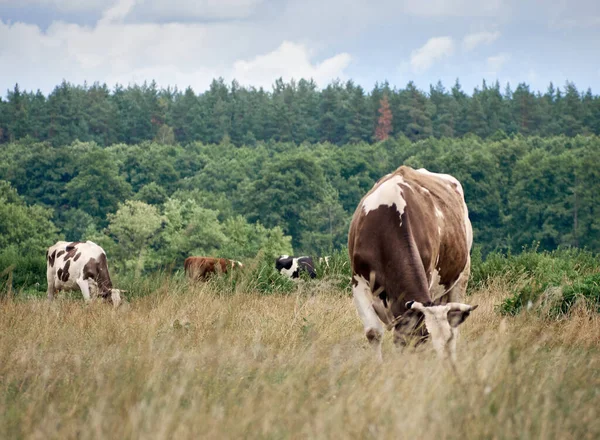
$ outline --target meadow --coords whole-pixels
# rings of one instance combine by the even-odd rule
[[[564,314],[550,313],[539,300],[508,314],[505,305],[544,274],[535,271],[544,267],[555,276],[558,270],[550,264],[556,255],[531,252],[512,258],[492,257],[476,264],[467,302],[480,306],[462,326],[455,370],[439,360],[429,344],[402,352],[393,345],[390,333],[384,338],[383,365],[374,361],[347,287],[345,269],[326,273],[319,280],[294,283],[275,278],[264,266],[248,264],[243,273],[198,284],[188,283],[181,274],[162,273],[136,279],[120,276],[119,283],[130,289],[128,302],[117,310],[98,302],[86,306],[78,295],[64,295],[50,305],[42,296],[16,292],[3,296],[0,305],[0,439],[207,438],[358,438],[481,439],[530,438],[591,439],[600,438],[600,319],[594,298],[579,295]],[[583,279],[598,271],[595,264],[563,264],[580,271]],[[582,253],[566,253],[576,261],[587,261]],[[564,283],[575,287],[579,281],[564,276]]]

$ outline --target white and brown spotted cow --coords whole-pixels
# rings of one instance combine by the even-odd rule
[[[121,291],[113,288],[108,269],[106,255],[103,249],[92,241],[80,242],[59,241],[47,250],[47,265],[48,299],[52,300],[56,292],[62,290],[80,290],[86,302],[95,297],[101,297],[113,303],[116,308],[121,302]]]
[[[472,243],[472,230],[461,184],[451,175],[431,173],[424,169],[415,170],[405,165],[380,179],[359,203],[351,222],[348,245],[352,269],[353,298],[368,340],[375,348],[377,357],[381,360],[381,341],[385,327],[394,331],[394,342],[404,344],[416,336],[419,343],[431,335],[434,347],[440,356],[454,359],[458,327],[476,307],[460,303],[467,286],[470,270],[470,251]]]

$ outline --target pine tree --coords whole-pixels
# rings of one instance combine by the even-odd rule
[[[454,137],[454,114],[452,110],[452,97],[449,95],[440,81],[439,80],[435,87],[430,85],[430,99],[431,103],[434,107],[432,122],[433,135],[438,138],[443,137]]]
[[[406,113],[408,121],[403,132],[409,139],[414,140],[424,139],[433,135],[431,116],[432,111],[428,104],[427,97],[416,88],[415,84],[412,81],[407,84],[406,95],[407,100],[406,107]]]
[[[379,113],[379,117],[377,125],[375,132],[375,139],[378,141],[383,141],[389,138],[389,136],[392,131],[392,112],[391,112],[387,95],[384,95],[380,102]]]

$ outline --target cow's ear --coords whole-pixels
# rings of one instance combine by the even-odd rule
[[[456,328],[461,324],[469,317],[470,313],[478,307],[477,305],[472,306],[461,304],[460,307],[451,307],[448,313],[448,321],[452,327]]]

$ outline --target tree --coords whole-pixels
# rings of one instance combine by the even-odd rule
[[[126,200],[131,194],[131,187],[119,173],[118,166],[106,150],[94,149],[83,157],[78,165],[78,174],[69,182],[65,186],[65,198],[71,207],[81,209],[96,218],[104,219],[107,213],[115,211],[121,201]]]
[[[325,200],[327,183],[322,168],[314,158],[306,150],[302,149],[297,152],[277,155],[262,171],[260,178],[255,180],[244,190],[243,202],[245,206],[245,211],[250,221],[258,221],[270,228],[280,225],[286,234],[292,236],[292,243],[295,249],[302,243],[303,230],[302,223],[302,212],[313,209]]]
[[[157,134],[152,141],[162,145],[175,145],[175,137],[173,129],[166,124],[162,124],[158,129]]]
[[[218,212],[201,207],[193,199],[183,200],[171,198],[163,204],[164,227],[156,243],[154,254],[156,264],[172,264],[181,265],[186,257],[193,255],[216,255],[219,249],[227,243],[227,238],[222,231],[222,227],[218,219]]]
[[[432,111],[430,107],[426,96],[416,88],[415,84],[412,81],[408,83],[406,91],[404,93],[406,96],[406,104],[403,109],[407,123],[403,132],[409,139],[414,140],[424,139],[433,135],[431,116]]]
[[[115,249],[115,253],[118,259],[129,269],[134,268],[136,278],[139,277],[145,265],[145,258],[148,251],[148,247],[154,238],[156,233],[160,228],[163,220],[156,207],[147,204],[143,202],[130,200],[120,205],[116,213],[108,215],[109,226],[108,227],[108,232],[118,245]]]
[[[283,230],[279,227],[269,229],[258,223],[250,223],[242,216],[238,215],[227,219],[222,225],[223,232],[227,238],[227,241],[217,254],[227,258],[239,259],[251,257],[255,257],[260,251],[268,257],[273,258],[283,254],[293,255],[291,241],[291,237],[284,235]]]
[[[356,86],[349,80],[346,86],[347,91],[350,95],[349,106],[349,119],[345,129],[346,135],[343,143],[356,143],[364,141],[367,142],[371,139],[372,129],[372,121],[369,114],[370,110],[363,88],[360,86]]]
[[[21,255],[37,254],[43,255],[44,250],[58,238],[57,229],[51,220],[53,212],[38,205],[28,206],[8,182],[0,180],[0,250],[6,250],[10,247],[17,249]]]
[[[30,126],[29,128],[30,122],[28,108],[27,95],[21,92],[18,84],[16,84],[12,92],[8,91],[8,120],[8,138],[11,140],[16,140],[22,138],[29,134]]]
[[[454,113],[452,110],[452,97],[448,94],[440,81],[439,80],[435,87],[431,86],[430,89],[430,100],[434,107],[432,122],[433,135],[438,138],[443,137],[454,137]]]
[[[384,95],[380,102],[379,113],[379,117],[377,125],[375,132],[375,139],[378,141],[383,141],[390,137],[389,136],[392,130],[392,112],[391,112],[387,95]]]
[[[470,104],[469,111],[467,115],[467,119],[468,131],[481,137],[485,137],[488,133],[488,128],[486,118],[482,104],[479,90],[476,88],[470,100]]]

